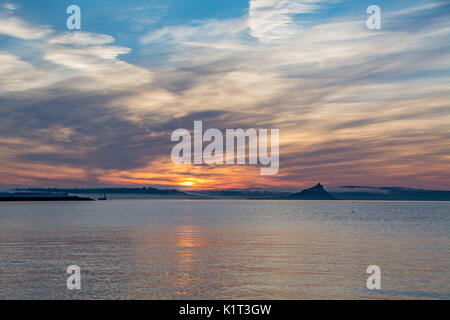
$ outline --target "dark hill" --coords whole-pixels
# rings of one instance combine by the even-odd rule
[[[303,191],[289,195],[288,199],[309,200],[338,200],[334,196],[326,191],[320,183],[317,184],[317,185],[311,188],[303,190]]]
[[[378,187],[356,186],[342,186],[337,189],[332,191],[333,195],[343,200],[383,200],[406,201],[450,201],[450,191],[436,190],[429,190],[408,188],[396,187]]]

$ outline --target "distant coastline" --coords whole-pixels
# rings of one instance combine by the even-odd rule
[[[320,184],[297,192],[277,191],[258,189],[205,190],[187,191],[182,191],[174,189],[167,190],[150,187],[133,187],[127,188],[123,187],[87,188],[16,188],[13,192],[23,192],[46,193],[53,194],[58,193],[62,193],[66,194],[72,198],[67,200],[77,200],[93,198],[100,194],[107,194],[109,199],[209,199],[213,200],[222,199],[271,200],[338,200],[411,201],[450,201],[450,191],[417,189],[397,187],[344,186],[327,188]],[[77,199],[73,198],[79,196],[82,199]]]
[[[56,192],[52,193],[48,192],[19,192],[15,191],[17,192],[12,192],[0,193],[0,201],[91,201],[94,199],[89,198],[70,195],[68,193],[60,192]]]

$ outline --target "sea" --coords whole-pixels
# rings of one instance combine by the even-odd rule
[[[260,299],[450,299],[450,202],[343,201],[221,200],[134,200],[39,202],[0,202],[0,299]],[[67,267],[76,265],[80,271],[80,289],[69,289]],[[379,266],[380,289],[369,289],[367,267]]]

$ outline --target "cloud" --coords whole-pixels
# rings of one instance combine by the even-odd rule
[[[147,4],[134,7],[126,8],[127,9],[121,8],[120,12],[114,12],[114,15],[117,20],[122,22],[125,21],[133,21],[130,27],[133,32],[137,31],[141,31],[145,28],[158,22],[167,14],[168,8],[166,5]]]
[[[162,41],[177,44],[183,43],[191,45],[198,43],[214,46],[218,43],[222,43],[227,42],[235,46],[235,44],[229,42],[235,42],[238,35],[243,31],[247,29],[247,21],[243,18],[234,18],[236,19],[220,20],[213,19],[205,21],[197,22],[187,25],[164,27],[155,31],[150,32],[141,37],[141,43],[146,44],[154,42]]]
[[[54,44],[65,44],[78,46],[95,45],[102,45],[112,43],[116,40],[110,35],[99,34],[88,32],[67,32],[56,36],[48,40],[49,43]]]
[[[19,7],[17,5],[10,3],[5,3],[1,6],[3,6],[4,9],[5,7],[5,9],[13,11],[18,9]]]
[[[289,38],[298,34],[301,30],[301,26],[295,21],[293,16],[304,13],[309,13],[319,8],[318,4],[319,0],[300,1],[296,0],[250,0],[249,4],[248,21],[248,25],[251,31],[250,32],[253,36],[264,42],[269,41]]]
[[[365,193],[384,194],[389,194],[389,190],[379,188],[369,187],[348,187],[342,186],[344,187],[334,187],[328,188],[329,193],[330,192],[346,192]]]
[[[49,46],[45,51],[43,59],[71,71],[64,72],[71,78],[75,77],[80,79],[71,83],[72,88],[89,91],[102,89],[107,90],[127,90],[151,83],[152,79],[152,74],[148,69],[131,64],[119,59],[118,56],[130,53],[131,49],[129,48],[111,45],[115,40],[112,36],[79,31],[72,33],[65,33],[54,37],[48,40]],[[88,78],[89,80],[85,82],[81,80],[83,78]],[[91,81],[95,81],[95,86],[93,86]]]
[[[23,20],[15,17],[0,16],[1,21],[0,28],[0,34],[18,38],[25,40],[31,40],[40,39],[48,35],[52,32],[51,28],[47,26],[34,26]]]
[[[79,32],[70,34],[64,33],[48,39],[47,45],[29,45],[27,51],[34,52],[34,56],[26,61],[21,58],[6,51],[0,51],[0,92],[24,92],[28,90],[43,89],[49,90],[60,89],[74,89],[87,92],[91,92],[99,90],[116,91],[124,91],[139,88],[140,86],[152,83],[152,73],[149,69],[131,64],[119,59],[118,56],[130,53],[131,49],[110,44],[116,40],[108,35]],[[34,92],[38,95],[42,94],[47,95],[49,91]],[[23,56],[28,54],[20,52]]]
[[[32,90],[33,89],[45,87],[57,81],[56,75],[50,75],[44,70],[36,67],[14,55],[0,51],[0,92],[16,92]]]

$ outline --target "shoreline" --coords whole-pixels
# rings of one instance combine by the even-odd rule
[[[28,198],[22,197],[0,197],[0,202],[9,202],[38,201],[95,201],[94,199],[75,196],[70,196],[68,197],[26,197]]]

